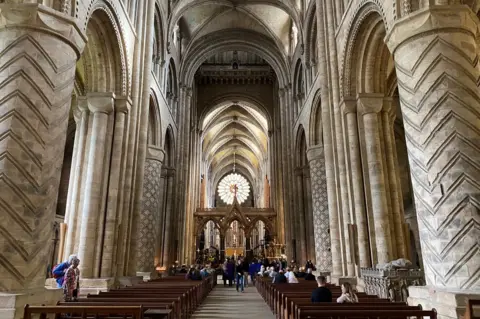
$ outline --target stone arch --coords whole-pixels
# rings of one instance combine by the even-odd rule
[[[373,48],[370,42],[381,33],[386,33],[387,27],[384,13],[381,6],[375,2],[364,0],[363,5],[358,7],[350,23],[347,34],[349,35],[344,45],[341,58],[341,64],[344,68],[340,74],[341,92],[342,97],[354,96],[359,90],[357,88],[357,80],[364,70],[358,70],[358,65],[355,63],[356,59],[361,60],[365,57],[366,53],[365,47],[369,46]],[[374,41],[376,45],[380,45],[378,41]],[[384,45],[382,37],[381,42]]]
[[[315,1],[311,1],[306,15],[305,34],[305,38],[304,43],[308,44],[305,49],[305,62],[308,67],[309,64],[311,73],[310,77],[312,82],[318,71],[318,57],[317,34],[317,26],[316,5]],[[311,83],[308,84],[311,85]]]
[[[158,3],[155,4],[154,25],[154,39],[153,56],[161,61],[165,60],[165,56],[164,25],[161,10]]]
[[[307,141],[307,144],[309,141],[309,145],[323,145],[323,133],[322,116],[321,93],[318,89],[314,96],[312,104],[312,110],[310,115],[309,132],[310,135]]]
[[[159,146],[162,145],[161,141],[161,131],[162,133],[161,124],[161,119],[159,111],[158,101],[156,96],[153,91],[150,96],[149,103],[148,126],[147,136],[147,140],[149,145]]]
[[[178,87],[177,72],[174,59],[170,57],[170,59],[167,70],[166,89],[166,95],[169,107],[172,108],[174,107],[174,103],[176,100],[178,96]]]
[[[295,159],[297,167],[301,167],[306,165],[308,164],[306,156],[307,147],[307,143],[306,134],[303,125],[300,125],[298,128],[296,136],[297,136],[295,146],[295,153],[297,156]]]
[[[298,59],[295,66],[293,82],[294,84],[293,90],[294,100],[297,104],[297,109],[299,112],[302,106],[303,106],[303,102],[305,95],[305,76],[304,71],[303,64],[301,59]]]
[[[181,65],[180,72],[180,82],[184,83],[188,86],[191,86],[194,80],[194,75],[202,63],[211,55],[225,51],[245,51],[255,53],[267,61],[274,70],[277,76],[280,88],[286,86],[290,81],[288,63],[285,56],[280,53],[275,43],[266,36],[256,32],[245,30],[240,30],[228,29],[214,34],[202,37],[196,40],[190,45]]]
[[[174,165],[175,147],[175,140],[172,126],[168,126],[163,140],[164,142],[164,146],[163,146],[165,153],[164,165],[168,167],[173,167]]]
[[[121,32],[120,24],[112,7],[108,2],[98,1],[92,7],[86,25],[86,31],[88,39],[84,52],[76,66],[86,74],[84,81],[86,88],[89,92],[112,92],[123,96],[127,95],[128,79],[128,72],[126,62],[126,54],[124,42]]]

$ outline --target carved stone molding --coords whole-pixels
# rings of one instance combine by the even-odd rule
[[[161,148],[152,145],[148,145],[146,157],[146,159],[158,161],[162,163],[163,163],[165,155],[165,151]]]
[[[384,96],[383,94],[371,93],[361,93],[363,94],[358,94],[357,99],[359,110],[363,113],[361,114],[378,113],[383,109],[384,100]]]

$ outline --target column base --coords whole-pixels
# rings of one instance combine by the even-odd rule
[[[98,294],[102,291],[107,291],[115,287],[115,278],[111,277],[106,278],[84,278],[80,279],[80,290],[79,297],[83,297],[89,294]]]
[[[136,273],[137,277],[143,277],[143,281],[147,281],[158,278],[159,277],[157,272],[156,271],[152,271],[150,272],[138,272]]]
[[[24,308],[26,304],[38,306],[41,305],[51,306],[56,304],[63,299],[63,289],[54,289],[46,288],[44,289],[40,289],[36,291],[30,291],[27,293],[12,294],[14,293],[0,293],[0,318],[5,319],[19,319],[23,318]]]
[[[436,309],[438,319],[453,319],[460,318],[463,316],[466,309],[466,299],[471,299],[476,300],[480,299],[480,291],[470,291],[450,290],[441,288],[425,286],[411,286],[407,288],[409,293],[408,302],[409,305],[421,305],[425,310]]]

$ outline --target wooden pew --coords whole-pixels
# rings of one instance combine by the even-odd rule
[[[91,302],[60,302],[56,304],[59,306],[83,307],[102,306],[141,306],[144,312],[145,317],[149,317],[148,314],[154,312],[158,313],[154,318],[162,318],[171,319],[180,317],[180,314],[176,312],[175,305],[174,303],[159,303],[137,302],[117,302],[113,303]],[[162,316],[159,315],[159,310],[162,310]]]
[[[349,318],[354,319],[380,319],[394,318],[396,319],[414,317],[420,318],[423,317],[428,317],[431,319],[437,319],[437,314],[435,310],[425,311],[427,310],[328,310],[326,309],[321,311],[315,310],[303,310],[299,309],[299,319],[318,319],[322,318],[339,319]]]
[[[381,299],[376,296],[370,296],[363,293],[358,293],[359,303],[348,304],[328,303],[312,303],[310,299],[312,291],[317,287],[316,282],[303,282],[301,281],[297,284],[271,284],[271,278],[258,278],[256,286],[259,292],[275,314],[281,319],[331,318],[390,318],[403,318],[419,316],[429,317],[435,319],[436,317],[436,311],[423,311],[420,306],[409,306],[405,303],[393,303],[386,299]],[[333,302],[341,295],[341,288],[333,285],[326,285],[332,292]]]
[[[73,319],[77,318],[84,319],[91,318],[100,319],[116,319],[120,318],[127,319],[143,319],[143,310],[141,306],[93,306],[89,307],[67,306],[31,306],[27,304],[24,309],[24,319],[32,319],[32,315],[36,314],[40,315],[40,318],[47,318],[47,315],[54,314],[56,319],[61,319],[66,318]]]

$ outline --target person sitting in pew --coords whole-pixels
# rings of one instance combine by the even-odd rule
[[[318,276],[317,278],[317,282],[318,288],[317,288],[313,291],[311,295],[311,299],[312,303],[327,302],[332,302],[332,294],[330,290],[326,287],[326,278],[323,276]]]
[[[298,279],[296,278],[295,273],[290,269],[292,268],[286,268],[287,272],[286,272],[285,276],[288,280],[288,283],[298,283]]]
[[[342,291],[342,295],[338,298],[337,299],[337,303],[358,303],[358,298],[353,289],[350,283],[346,282],[344,283],[343,283],[341,287]]]
[[[284,271],[280,269],[273,279],[272,283],[279,284],[283,283],[287,283],[288,282],[287,278],[284,274]]]
[[[310,268],[307,269],[307,274],[305,275],[304,280],[308,281],[312,281],[316,280],[315,276],[312,273],[312,269]]]

